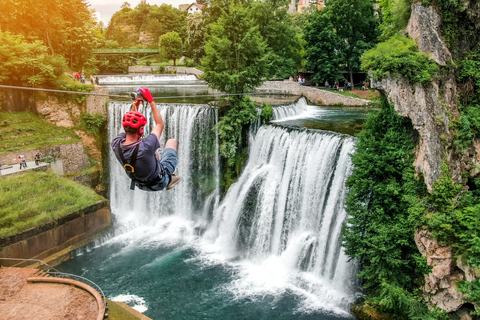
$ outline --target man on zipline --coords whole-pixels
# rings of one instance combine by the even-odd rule
[[[164,151],[160,160],[156,150],[161,147],[159,140],[164,128],[164,123],[160,113],[149,90],[145,88],[139,88],[137,92],[137,97],[132,106],[132,111],[128,111],[123,117],[122,124],[125,131],[118,136],[112,141],[111,146],[118,160],[122,165],[130,179],[132,179],[131,187],[132,191],[136,185],[140,190],[151,191],[167,190],[171,189],[180,182],[181,178],[176,176],[178,140],[174,139],[170,139],[166,142]],[[148,137],[141,139],[144,133],[144,128],[147,123],[145,116],[138,111],[138,106],[142,100],[146,100],[150,105],[156,125],[153,129]]]

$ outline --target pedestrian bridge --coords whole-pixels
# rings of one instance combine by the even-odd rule
[[[139,60],[153,56],[159,54],[159,49],[134,49],[136,48],[108,49],[105,48],[101,49],[97,49],[93,50],[94,54],[98,56],[123,56],[137,60]]]

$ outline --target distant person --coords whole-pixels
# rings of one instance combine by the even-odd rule
[[[80,75],[77,71],[75,74],[75,80],[79,82],[80,82]]]
[[[21,156],[18,157],[18,161],[20,168],[19,166],[19,170],[21,170],[23,166],[23,162],[22,161]]]
[[[352,86],[350,82],[348,82],[347,85],[347,90],[351,90],[352,88]]]
[[[128,111],[123,117],[122,122],[125,131],[112,140],[111,146],[118,161],[121,163],[130,179],[132,180],[130,189],[138,188],[145,191],[159,191],[164,189],[168,190],[171,189],[180,182],[181,178],[176,176],[176,168],[178,161],[177,156],[178,142],[175,138],[167,140],[164,151],[160,159],[156,150],[160,147],[160,140],[164,127],[163,119],[149,90],[145,88],[139,88],[137,92],[137,97],[132,106],[132,111]],[[148,137],[142,139],[144,132],[144,128],[147,124],[147,120],[143,114],[137,111],[140,101],[146,100],[150,105],[155,123],[155,126]]]
[[[95,76],[95,82],[98,86],[99,84],[99,80],[98,76]]]
[[[38,166],[40,164],[41,154],[42,153],[38,152],[35,154],[35,164]]]
[[[326,80],[325,83],[325,87],[327,90],[330,86],[328,80]]]
[[[81,83],[84,84],[85,84],[85,76],[83,72],[81,74]]]
[[[92,74],[90,77],[91,86],[92,85],[94,85],[94,78]]]
[[[22,155],[20,156],[21,162],[21,166],[22,164],[25,169],[27,168],[27,165],[24,155]]]

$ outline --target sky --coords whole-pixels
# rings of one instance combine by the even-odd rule
[[[141,0],[88,0],[92,8],[96,10],[97,19],[104,22],[105,26],[107,26],[109,22],[112,15],[116,12],[120,10],[121,6],[124,2],[129,2],[133,9]],[[154,5],[168,4],[174,7],[178,8],[180,4],[190,4],[196,2],[193,0],[147,0],[147,3]]]

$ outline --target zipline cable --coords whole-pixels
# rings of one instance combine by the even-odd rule
[[[14,86],[0,85],[0,89],[1,88],[37,91],[42,91],[62,93],[73,94],[91,95],[102,96],[113,97],[128,98],[129,100],[130,96],[128,95],[124,95],[104,94],[100,93],[82,92],[62,90],[35,88],[24,87]],[[251,95],[262,95],[266,93],[258,93],[252,92],[254,93],[249,93],[227,94],[228,93],[222,94],[198,95],[180,96],[154,97],[160,99],[172,99],[187,98],[210,97],[234,96]]]

